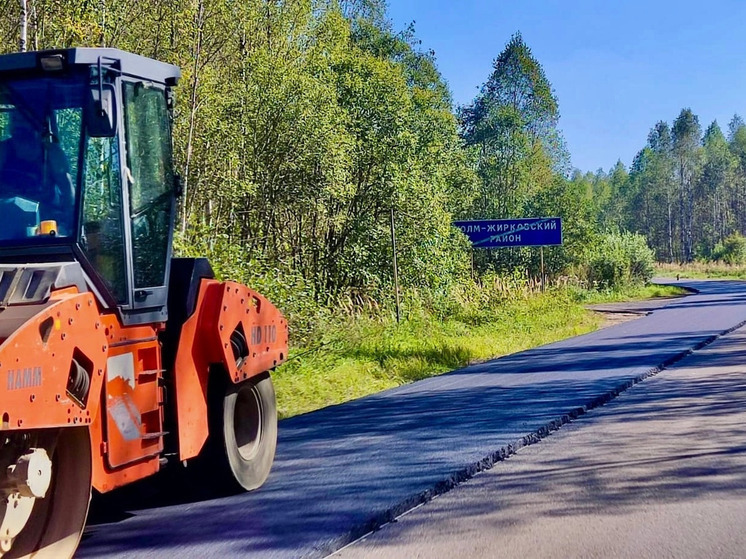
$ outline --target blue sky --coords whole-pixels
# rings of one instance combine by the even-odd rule
[[[560,125],[570,150],[573,166],[585,170],[608,169],[620,159],[628,167],[637,151],[644,146],[648,132],[658,119],[672,122],[684,106],[692,108],[704,130],[716,118],[724,132],[734,112],[746,117],[746,2],[718,0],[702,1],[514,0],[509,2],[478,0],[389,0],[388,15],[398,31],[413,21],[423,49],[434,49],[439,69],[451,88],[456,104],[470,103],[491,71],[491,64],[514,32],[519,31],[546,72],[558,98],[561,114]]]

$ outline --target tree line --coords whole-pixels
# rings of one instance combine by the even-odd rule
[[[645,147],[638,152],[628,171],[620,161],[607,173],[601,171],[583,174],[576,172],[572,179],[579,187],[587,190],[594,201],[600,226],[607,229],[624,229],[644,234],[660,261],[689,262],[695,259],[719,259],[723,254],[724,243],[733,235],[743,235],[746,231],[746,125],[737,113],[730,121],[725,133],[715,120],[703,132],[698,117],[688,108],[684,108],[672,123],[660,120],[651,128]]]

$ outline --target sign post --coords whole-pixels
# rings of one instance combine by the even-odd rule
[[[398,277],[398,271],[396,249],[396,237],[394,217],[394,210],[391,206],[390,213],[390,223],[392,247],[393,259],[393,269],[395,288],[396,315],[397,325],[400,321],[400,301]]]
[[[543,246],[540,246],[540,250],[541,272],[541,291],[544,292],[545,290],[545,282],[544,263],[544,259]]]

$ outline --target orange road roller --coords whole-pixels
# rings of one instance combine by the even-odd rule
[[[277,412],[270,372],[287,358],[288,330],[284,317],[265,297],[239,283],[216,280],[206,259],[171,257],[175,210],[182,183],[173,170],[171,134],[175,87],[181,75],[177,67],[115,49],[77,48],[0,55],[0,557],[64,558],[73,556],[85,524],[92,488],[102,493],[154,474],[170,462],[207,464],[215,476],[247,491],[260,487],[267,478],[274,458],[277,436]]]

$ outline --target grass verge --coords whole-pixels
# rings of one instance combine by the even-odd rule
[[[648,284],[644,286],[637,285],[618,290],[597,291],[593,290],[585,290],[579,291],[578,298],[585,304],[595,304],[628,301],[636,301],[657,298],[679,297],[689,294],[688,291],[678,287],[669,285]]]
[[[289,417],[446,372],[476,362],[523,350],[596,330],[604,321],[598,314],[585,310],[584,304],[678,295],[685,293],[676,287],[650,286],[600,293],[568,288],[552,290],[545,293],[536,292],[513,299],[508,298],[486,312],[468,313],[439,321],[430,313],[422,311],[399,324],[390,318],[372,317],[338,317],[334,322],[319,326],[320,337],[315,348],[301,348],[291,351],[289,361],[279,368],[273,377],[278,397],[278,410],[281,417]]]
[[[679,276],[680,278],[699,279],[731,279],[742,280],[746,279],[746,266],[742,265],[731,265],[720,262],[693,262],[684,264],[656,264],[655,271],[657,276],[672,277]]]

